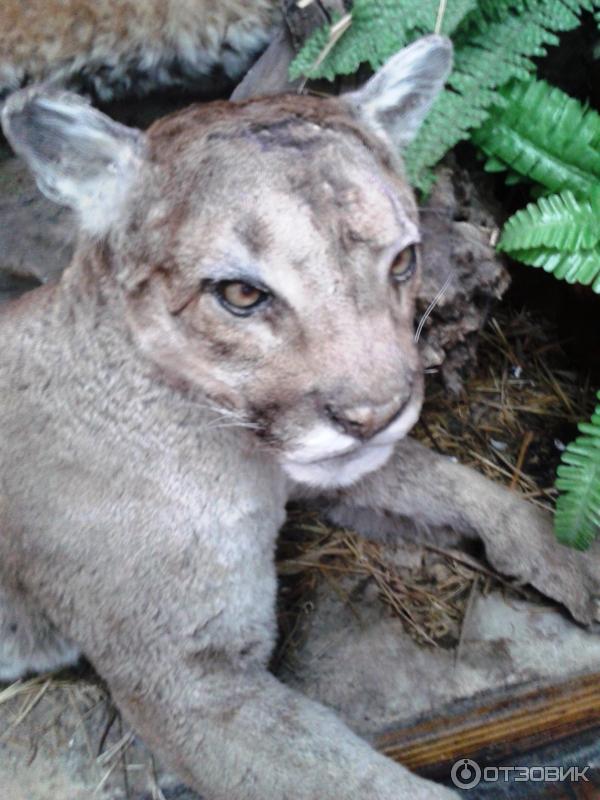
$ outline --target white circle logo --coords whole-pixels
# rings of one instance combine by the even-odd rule
[[[475,787],[480,783],[482,775],[482,771],[479,765],[474,761],[470,759],[461,759],[453,765],[451,772],[451,779],[453,783],[457,788],[466,789],[470,789]]]

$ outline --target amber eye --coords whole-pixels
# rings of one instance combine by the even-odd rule
[[[215,286],[215,292],[219,300],[224,307],[231,312],[239,316],[247,316],[260,306],[270,297],[269,293],[250,284],[240,281],[222,281]]]
[[[408,281],[415,272],[417,264],[416,247],[411,245],[397,254],[391,266],[390,274],[395,283],[402,283]]]

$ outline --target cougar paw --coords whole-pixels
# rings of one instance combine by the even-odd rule
[[[481,534],[489,561],[499,571],[531,585],[544,595],[562,604],[578,622],[591,626],[595,623],[600,623],[600,548],[596,547],[585,553],[578,552],[559,543],[554,534],[551,514],[518,498],[508,514],[503,515],[500,525]]]

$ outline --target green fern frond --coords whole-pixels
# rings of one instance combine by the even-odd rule
[[[594,291],[600,292],[600,115],[544,81],[532,80],[526,83],[513,83],[503,88],[500,94],[505,103],[501,110],[495,107],[488,121],[471,137],[489,157],[486,168],[497,172],[504,164],[507,169],[537,183],[535,190],[564,190],[560,194],[544,197],[515,214],[505,225],[498,247],[521,262],[543,269],[568,282],[591,285]]]
[[[555,529],[557,537],[563,543],[584,550],[588,548],[600,531],[600,405],[598,405],[589,423],[583,423],[578,426],[582,435],[568,445],[562,457],[562,462],[557,471],[558,477],[555,485],[563,494],[559,495],[555,516]],[[600,391],[596,397],[600,400]]]
[[[579,196],[589,195],[600,181],[600,115],[558,89],[541,80],[512,83],[500,90],[499,94],[503,102],[501,107],[495,107],[482,127],[472,133],[472,140],[492,159],[491,166],[495,172],[502,163],[508,168],[554,191],[569,189]]]
[[[511,217],[505,225],[497,248],[523,263],[540,268],[569,283],[578,283],[591,286],[594,291],[600,293],[600,184],[597,184],[590,198],[579,200],[569,191],[541,198],[537,203],[532,203]]]
[[[384,63],[387,58],[407,44],[411,37],[415,38],[419,33],[430,32],[434,27],[439,0],[360,0],[355,0],[351,13],[353,23],[325,59],[318,64],[318,57],[329,40],[332,25],[325,26],[311,36],[290,67],[290,78],[295,79],[302,76],[332,80],[338,75],[345,75],[355,73],[362,63],[367,63],[375,70]],[[475,0],[466,0],[471,5]]]
[[[445,90],[433,105],[419,132],[418,136],[409,146],[404,155],[408,175],[412,184],[423,192],[428,192],[433,182],[433,175],[431,169],[451,149],[460,141],[468,138],[472,129],[482,124],[487,116],[487,106],[493,102],[495,95],[491,91],[482,106],[476,103],[471,105],[467,102],[464,95],[450,90]],[[484,99],[484,92],[479,92],[480,99]]]
[[[468,137],[472,129],[480,127],[487,117],[491,106],[507,102],[498,94],[498,87],[513,79],[526,79],[534,69],[532,58],[545,54],[547,47],[557,43],[557,33],[571,29],[579,25],[579,12],[593,9],[593,0],[453,0],[447,7],[442,31],[453,36],[455,47],[455,66],[447,89],[434,105],[415,142],[408,148],[405,159],[411,180],[421,189],[427,189],[431,181],[430,169],[459,141]],[[329,40],[330,28],[315,33],[293,63],[290,72],[291,77],[322,77],[332,80],[336,75],[354,73],[362,63],[367,63],[374,69],[378,68],[388,57],[418,36],[433,31],[440,0],[355,0],[350,27],[320,63],[318,56]]]
[[[315,72],[318,71],[315,66],[318,62],[320,56],[325,50],[328,44],[331,33],[331,29],[335,23],[339,22],[341,15],[336,12],[332,17],[332,23],[316,30],[308,39],[290,66],[289,71],[289,76],[290,80],[296,80],[304,76],[309,77]],[[328,80],[333,80],[336,74],[328,72],[325,76]]]
[[[579,283],[583,285],[590,285],[595,292],[600,293],[600,248],[574,253],[566,253],[561,251],[543,248],[519,251],[514,249],[510,254],[514,259],[531,266],[541,268],[568,283]]]
[[[521,3],[517,0],[479,0],[477,13],[473,15],[475,23],[484,26],[488,21],[500,20],[504,18],[510,13],[520,13],[527,8],[528,4],[527,0],[521,0]]]
[[[499,245],[500,250],[507,251],[544,247],[571,252],[593,249],[600,241],[600,183],[593,196],[588,199],[579,200],[569,191],[543,198],[515,214],[505,225]]]

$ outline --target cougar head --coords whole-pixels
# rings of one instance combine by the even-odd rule
[[[235,412],[296,481],[321,486],[344,486],[385,463],[394,445],[416,422],[422,401],[423,381],[413,333],[414,302],[419,280],[419,229],[416,205],[397,154],[413,137],[445,80],[451,64],[451,47],[447,39],[430,35],[397,54],[358,91],[336,98],[289,96],[195,106],[159,121],[144,134],[113,122],[73,94],[46,95],[26,90],[10,99],[3,112],[4,128],[14,147],[29,163],[43,192],[78,212],[81,228],[80,249],[93,247],[106,258],[138,347],[147,358],[184,384],[200,388],[213,404]]]

